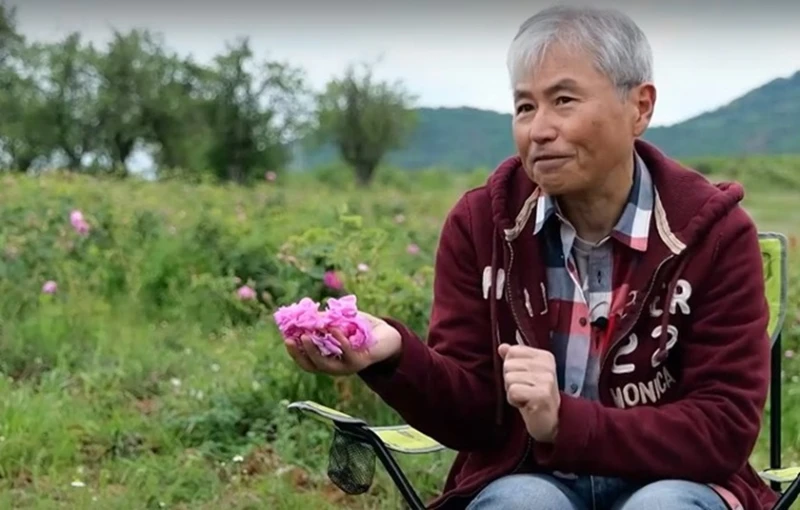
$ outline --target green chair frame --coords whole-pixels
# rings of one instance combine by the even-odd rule
[[[772,510],[789,510],[800,493],[800,466],[782,468],[781,439],[782,383],[781,378],[783,325],[787,310],[788,278],[787,255],[788,251],[786,237],[780,233],[764,232],[758,234],[762,253],[767,300],[769,304],[770,315],[768,330],[771,346],[770,417],[769,441],[770,457],[769,468],[759,473],[780,496]],[[407,425],[377,427],[371,426],[365,421],[312,401],[301,401],[289,404],[289,409],[322,421],[348,440],[353,441],[372,450],[387,471],[405,501],[412,510],[424,510],[426,507],[391,453],[406,454],[420,454],[436,452],[445,449],[438,442]],[[780,491],[785,484],[789,484],[785,491]]]

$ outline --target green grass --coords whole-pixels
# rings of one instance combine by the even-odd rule
[[[345,498],[324,476],[331,433],[324,427],[288,414],[284,406],[291,400],[312,399],[367,418],[374,424],[397,423],[397,416],[355,380],[337,380],[305,374],[291,366],[270,319],[273,308],[308,294],[318,300],[333,294],[320,283],[325,267],[334,266],[364,309],[399,317],[421,331],[426,327],[435,245],[441,220],[462,191],[484,180],[483,173],[450,175],[433,171],[415,174],[384,173],[369,192],[352,187],[348,175],[331,168],[314,176],[300,176],[252,189],[161,183],[101,181],[71,176],[39,178],[4,177],[0,183],[0,222],[0,393],[0,508],[172,508],[185,509],[400,508],[400,499],[380,465],[369,494]],[[799,235],[800,215],[795,208],[800,192],[757,184],[745,203],[763,229]],[[800,406],[798,358],[785,359],[784,443],[787,461],[800,461]],[[447,452],[399,459],[426,499],[440,488],[453,454]],[[789,314],[786,349],[798,349],[797,285]],[[92,226],[91,234],[83,239],[70,228],[68,217],[73,208],[81,209]],[[259,301],[241,302],[234,293],[241,283],[250,283],[258,291]],[[753,457],[759,467],[768,463],[766,433]],[[55,296],[40,293],[42,283],[52,278],[60,286]],[[405,253],[409,242],[422,247],[419,256]],[[370,265],[366,274],[355,269],[360,262]]]

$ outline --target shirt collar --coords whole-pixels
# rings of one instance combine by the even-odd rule
[[[634,152],[635,163],[634,168],[633,183],[623,212],[611,233],[611,237],[637,251],[646,251],[654,200],[654,192],[652,179],[650,173],[641,157]],[[549,219],[555,215],[562,223],[567,221],[559,213],[556,201],[550,196],[543,193],[537,201],[534,229],[534,235],[538,234]]]

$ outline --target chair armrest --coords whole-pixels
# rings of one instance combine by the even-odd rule
[[[792,467],[773,469],[767,469],[758,474],[765,480],[782,484],[790,484],[788,488],[782,492],[779,499],[771,510],[790,510],[793,504],[800,494],[800,466],[794,466]]]
[[[333,427],[334,431],[334,438],[330,453],[328,475],[332,482],[345,492],[351,494],[359,494],[367,491],[371,485],[374,474],[374,460],[376,456],[381,462],[405,500],[412,510],[424,510],[425,506],[398,464],[391,454],[390,449],[400,453],[425,453],[438,451],[445,448],[432,439],[406,425],[383,427],[369,427],[365,421],[311,401],[289,403],[288,408],[308,415]]]

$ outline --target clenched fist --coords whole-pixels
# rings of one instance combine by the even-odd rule
[[[519,410],[529,433],[537,442],[553,442],[557,431],[559,410],[561,398],[557,380],[555,357],[548,351],[527,346],[502,344],[497,351],[503,360],[503,373],[508,403]]]

